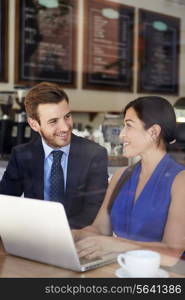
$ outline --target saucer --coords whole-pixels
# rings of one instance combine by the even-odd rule
[[[122,268],[117,269],[115,273],[117,277],[122,278],[131,278],[126,269],[127,268],[122,267]],[[163,269],[161,268],[159,268],[157,273],[156,276],[152,277],[153,278],[169,278],[169,273]]]

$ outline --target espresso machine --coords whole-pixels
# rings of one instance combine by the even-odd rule
[[[27,119],[24,104],[24,100],[25,88],[18,88],[14,87],[17,89],[17,94],[13,108],[14,114],[14,118],[11,135],[12,146],[14,146],[20,144],[25,143],[29,141],[31,137],[31,129],[27,122]]]
[[[11,135],[13,122],[12,117],[12,107],[15,96],[15,92],[7,91],[0,91],[0,106],[1,110],[0,125],[0,155],[2,159],[4,157],[11,152],[11,146],[12,148],[11,141]]]

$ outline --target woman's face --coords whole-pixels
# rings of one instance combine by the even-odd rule
[[[138,155],[140,156],[147,151],[153,145],[152,132],[151,128],[147,129],[148,130],[144,129],[144,124],[138,117],[134,109],[133,108],[129,108],[126,112],[126,114],[124,120],[124,127],[120,134],[123,144],[123,155],[128,158],[133,157]]]

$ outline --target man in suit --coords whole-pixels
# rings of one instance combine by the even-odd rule
[[[9,195],[20,196],[24,193],[24,197],[39,199],[51,200],[50,195],[51,182],[50,179],[53,160],[52,151],[59,150],[63,152],[61,160],[64,182],[64,198],[56,200],[63,203],[71,228],[76,229],[86,226],[92,223],[102,203],[108,183],[107,164],[107,152],[105,148],[91,141],[77,136],[72,133],[73,123],[71,112],[69,106],[68,96],[60,86],[54,83],[43,82],[34,86],[27,94],[25,98],[25,108],[27,113],[29,126],[39,135],[29,143],[16,146],[13,150],[7,167],[0,183],[0,193]]]

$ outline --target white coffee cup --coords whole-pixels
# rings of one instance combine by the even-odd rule
[[[157,277],[157,275],[160,265],[160,254],[157,252],[150,250],[133,250],[122,253],[118,255],[117,260],[120,265],[123,269],[127,271],[129,277]]]

